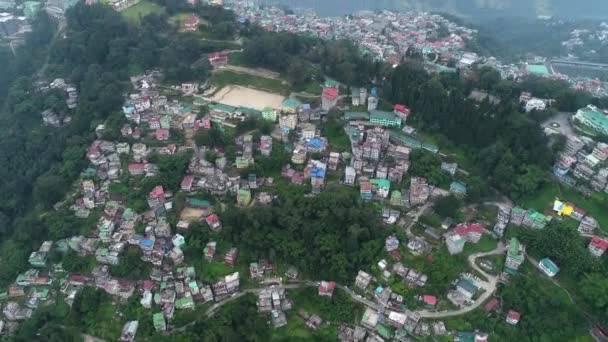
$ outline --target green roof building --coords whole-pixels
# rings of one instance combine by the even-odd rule
[[[344,115],[344,120],[351,121],[365,120],[369,120],[370,118],[370,114],[366,112],[345,112]]]
[[[248,117],[249,118],[262,118],[263,116],[263,112],[260,111],[252,108],[244,107],[239,107],[235,110],[238,112]]]
[[[187,297],[183,297],[175,301],[175,308],[178,309],[193,309],[195,305],[192,297],[191,296]]]
[[[438,153],[439,149],[436,145],[430,143],[422,142],[406,134],[399,130],[393,129],[389,131],[389,138],[396,142],[413,149],[424,149],[430,152],[434,153]]]
[[[272,122],[276,122],[277,118],[277,111],[274,109],[269,107],[265,107],[262,112],[262,116],[264,120],[270,121]]]
[[[170,129],[171,127],[171,118],[167,115],[163,115],[160,119],[160,124],[161,128],[166,129]]]
[[[191,197],[190,197],[186,199],[187,204],[190,206],[198,208],[207,208],[211,206],[209,201]]]
[[[166,322],[165,317],[164,317],[162,312],[160,312],[153,315],[153,324],[156,331],[165,331],[166,329]]]
[[[578,110],[576,114],[573,117],[574,122],[580,125],[584,129],[590,133],[595,134],[608,135],[608,116],[601,111],[597,107],[590,105],[586,107]]]
[[[514,237],[511,239],[505,262],[505,271],[510,274],[514,275],[517,274],[517,271],[525,259],[523,249],[518,239]]]
[[[555,276],[559,271],[559,267],[551,260],[549,258],[545,258],[541,260],[540,261],[538,265],[539,269],[548,276],[551,277]]]
[[[32,252],[29,257],[28,261],[32,266],[37,267],[42,267],[46,266],[46,263],[48,258],[48,254],[43,252]]]
[[[466,190],[467,192],[466,185],[460,182],[456,181],[455,181],[451,183],[450,188],[450,192],[454,193],[457,196],[462,196],[466,195]]]
[[[299,106],[303,105],[302,104],[301,102],[295,99],[286,99],[282,104],[282,110],[287,113],[296,113]]]
[[[327,88],[337,88],[339,87],[339,83],[335,80],[331,79],[327,79],[324,84],[324,87]]]
[[[251,200],[251,194],[250,190],[246,189],[239,189],[237,196],[237,204],[241,206],[246,206],[250,204]]]
[[[400,127],[402,121],[401,117],[392,112],[376,110],[372,110],[370,113],[370,122],[379,125],[387,127]]]
[[[231,113],[231,114],[235,112],[237,108],[233,106],[223,104],[219,103],[217,103],[209,106],[209,109],[212,110],[218,111],[220,112]]]
[[[236,164],[236,168],[239,169],[243,169],[248,167],[250,163],[250,159],[241,157],[237,157],[235,162]]]
[[[401,204],[402,193],[398,190],[393,190],[391,193],[390,200],[390,204],[394,206],[400,206]]]
[[[382,324],[378,324],[375,329],[376,329],[376,332],[382,337],[386,339],[390,339],[392,338],[394,334],[392,329]]]
[[[46,300],[48,298],[50,290],[48,287],[31,287],[28,294],[30,298],[31,297],[37,298],[42,300]]]

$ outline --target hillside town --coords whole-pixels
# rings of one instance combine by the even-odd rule
[[[476,88],[459,95],[473,108],[492,108],[506,102],[524,119],[551,113],[542,123],[546,137],[565,136],[564,145],[559,145],[548,185],[558,184],[559,196],[541,194],[540,185],[532,200],[491,189],[491,194],[473,200],[468,196],[479,186],[472,175],[474,159],[415,122],[417,111],[410,93],[397,103],[387,100],[380,81],[356,87],[325,75],[304,92],[294,91],[281,73],[231,64],[244,50],[218,49],[196,58],[209,67],[207,80],[170,81],[165,69],[129,70],[128,91],[113,93],[121,105],[93,124],[79,140],[61,137],[81,115],[81,102],[98,95],[66,77],[39,78],[31,92],[45,96],[32,122],[60,137],[68,148],[84,141],[82,150],[69,150],[78,157],[76,180],[58,202],[36,212],[41,218],[52,217],[43,242],[27,253],[27,267],[0,290],[0,335],[8,337],[38,321],[51,305],[65,305],[67,311],[84,307],[83,292],[106,294],[114,315],[121,318],[119,341],[147,341],[179,335],[201,320],[229,319],[221,313],[246,298],[272,333],[292,337],[293,331],[312,339],[324,336],[331,340],[368,342],[429,340],[493,342],[495,331],[526,329],[534,319],[525,303],[505,301],[503,291],[519,294],[519,286],[532,278],[545,286],[544,292],[563,290],[571,300],[565,262],[551,254],[530,253],[530,242],[559,223],[584,242],[582,263],[599,263],[608,248],[604,208],[592,200],[608,193],[608,110],[589,103],[574,114],[551,112],[558,100],[518,89],[515,96],[505,99]],[[249,6],[246,0],[225,5],[236,12],[238,22],[258,25],[270,32],[285,31],[329,40],[350,39],[365,54],[396,69],[413,52],[422,52],[426,71],[469,74],[478,66],[492,66],[513,80],[534,74],[567,79],[571,85],[602,96],[604,84],[595,82],[592,90],[561,74],[548,72],[552,64],[541,57],[533,63],[505,65],[467,50],[467,42],[475,38],[478,31],[454,24],[439,14],[419,13],[365,12],[339,18],[321,17],[309,11],[293,14],[279,8]],[[307,271],[281,260],[273,248],[291,239],[249,233],[237,235],[233,228],[246,221],[262,233],[267,222],[290,221],[290,217],[251,219],[258,209],[301,205],[300,199],[313,201],[344,193],[352,199],[341,212],[302,209],[303,222],[294,224],[306,235],[314,215],[344,217],[363,207],[378,229],[371,232],[362,224],[344,225],[349,235],[369,237],[369,244],[357,240],[339,241],[339,234],[317,238],[327,251],[342,245],[365,254],[353,272],[340,272],[331,280],[323,270]],[[0,13],[0,32],[12,41],[29,29],[25,18]],[[49,0],[44,9],[59,20],[65,20],[65,10],[77,4],[59,0]],[[178,23],[181,33],[195,35],[204,20],[191,13]],[[29,11],[42,11],[42,4],[0,2],[2,10],[22,6]],[[137,1],[111,1],[111,7],[119,12],[136,5]],[[261,239],[272,245],[268,253],[250,250]],[[325,268],[348,262],[342,253],[340,257],[322,261]],[[260,78],[278,83],[282,91],[256,85]],[[481,324],[481,318],[491,320],[493,328]],[[228,72],[238,77],[217,81]],[[556,238],[549,245],[562,247],[563,242]],[[81,338],[98,340],[84,331]],[[575,33],[569,44],[578,45]],[[480,317],[466,322],[462,317]],[[305,253],[318,254],[310,247]]]
[[[448,217],[439,227],[430,227],[418,221],[439,197],[451,195],[461,197],[466,195],[467,187],[457,176],[462,173],[457,164],[444,161],[440,169],[453,180],[448,189],[440,189],[423,177],[408,177],[413,149],[436,155],[440,151],[436,145],[418,140],[406,123],[412,111],[402,104],[395,104],[392,111],[378,110],[377,89],[352,88],[350,96],[338,99],[343,87],[329,79],[323,86],[319,108],[291,99],[284,100],[278,108],[255,109],[210,102],[200,95],[197,83],[175,86],[180,92],[170,94],[161,85],[163,73],[153,71],[131,79],[133,87],[122,108],[126,122],[119,128],[120,138],[111,141],[102,139],[109,128],[100,124],[95,131],[97,138],[85,153],[90,166],[83,171],[79,188],[55,209],[66,207],[79,219],[95,218],[89,234],[56,241],[46,241],[29,258],[31,269],[17,277],[14,284],[1,297],[9,300],[3,308],[2,329],[13,332],[19,323],[31,317],[36,308],[61,296],[71,305],[79,292],[88,285],[105,291],[120,303],[136,297],[144,308],[154,310],[153,325],[157,332],[171,332],[174,313],[210,303],[222,304],[243,291],[242,284],[257,294],[259,313],[269,314],[272,326],[279,328],[287,324],[292,306],[287,288],[316,285],[320,301],[341,289],[366,306],[360,325],[340,327],[341,341],[352,341],[408,340],[409,336],[442,336],[453,333],[455,340],[465,340],[472,335],[477,342],[489,339],[485,332],[447,331],[444,322],[433,318],[452,316],[449,309],[469,311],[482,305],[494,293],[498,282],[507,284],[526,260],[525,247],[514,237],[490,252],[470,256],[474,273],[461,273],[442,297],[423,293],[409,299],[407,293],[390,287],[400,283],[408,289],[424,289],[430,278],[403,259],[404,255],[423,256],[444,244],[451,255],[461,254],[471,245],[479,244],[482,237],[493,239],[503,237],[509,225],[541,230],[553,219],[568,217],[580,222],[578,230],[582,235],[592,237],[588,252],[599,258],[608,248],[608,239],[594,234],[600,229],[597,221],[572,203],[557,200],[552,204],[554,212],[548,215],[518,207],[499,206],[494,226],[474,221],[455,222]],[[357,274],[352,290],[331,280],[314,282],[300,278],[293,267],[281,275],[272,260],[250,260],[245,272],[239,270],[239,250],[225,245],[220,254],[218,241],[208,241],[199,258],[209,265],[224,264],[230,271],[208,283],[197,278],[196,269],[183,252],[189,241],[183,237],[193,224],[204,223],[212,233],[222,230],[223,205],[211,204],[209,195],[231,199],[239,206],[268,205],[276,195],[272,190],[275,179],[250,173],[244,177],[238,172],[272,155],[274,149],[289,150],[291,163],[284,165],[279,176],[296,186],[308,185],[312,196],[331,186],[355,187],[363,200],[380,204],[384,224],[401,226],[407,233],[407,241],[402,241],[394,234],[385,239],[385,257]],[[191,155],[177,194],[158,184],[142,199],[145,204],[136,210],[128,205],[131,201],[115,190],[122,181],[152,178],[160,172],[154,156]],[[237,152],[231,159],[219,149],[196,144],[192,137],[198,132],[231,128],[246,119],[267,121],[273,125],[272,134],[254,137],[249,133],[237,136],[233,143]],[[331,142],[319,129],[338,106],[355,109],[342,111],[343,130],[350,140],[350,149],[344,152],[330,149]],[[130,280],[112,275],[109,269],[120,264],[128,250],[141,250],[140,262],[151,264],[149,278]],[[91,274],[68,274],[48,259],[53,251],[94,257],[96,265]],[[592,160],[597,165],[607,159],[600,142],[589,155],[581,155],[585,142],[569,139],[563,159],[581,157],[584,165],[574,167],[574,174]],[[504,269],[499,277],[488,274],[475,263],[476,258],[494,254],[505,255]],[[505,324],[517,325],[521,318],[516,308],[501,308],[495,298],[484,304],[486,312],[504,315]],[[549,277],[555,277],[560,267],[546,257],[534,265]],[[140,322],[130,320],[123,329],[122,341],[134,340]],[[318,315],[305,314],[306,325],[314,330],[324,323]],[[44,87],[76,93],[75,89],[58,79]],[[57,126],[60,121],[43,114],[45,124]],[[602,192],[606,182],[591,174]],[[423,234],[413,232],[412,227],[427,227]],[[405,188],[400,186],[406,178],[410,178]],[[76,96],[68,95],[67,106]],[[61,283],[57,291],[51,284]]]

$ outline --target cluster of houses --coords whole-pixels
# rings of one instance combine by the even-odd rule
[[[58,78],[47,84],[44,82],[39,82],[38,86],[38,90],[42,92],[46,92],[50,90],[58,90],[64,92],[66,97],[65,104],[69,111],[77,108],[78,92],[74,85],[66,83],[64,79]],[[44,126],[58,127],[71,122],[71,116],[67,115],[67,113],[57,113],[52,109],[45,109],[41,114]]]
[[[250,21],[272,31],[286,31],[316,36],[325,39],[348,39],[357,44],[361,50],[377,59],[395,65],[399,63],[409,49],[415,49],[427,55],[436,54],[436,59],[446,63],[450,61],[460,61],[471,64],[477,60],[476,56],[470,61],[463,56],[464,52],[465,41],[473,37],[477,31],[454,24],[440,15],[419,12],[361,11],[353,14],[347,18],[319,16],[313,11],[301,11],[297,15],[288,13],[279,7],[259,6],[251,6],[245,1],[237,1],[231,6],[242,19]],[[440,29],[444,29],[448,32],[446,36],[439,35]]]
[[[159,71],[153,71],[148,74],[132,77],[131,82],[135,92],[129,95],[122,108],[125,117],[134,124],[136,128],[132,128],[130,124],[126,125],[121,131],[124,136],[136,139],[143,138],[142,133],[159,141],[168,141],[171,137],[171,130],[188,130],[209,129],[211,125],[210,117],[198,118],[198,109],[187,104],[183,104],[176,100],[168,101],[167,96],[163,95],[157,87],[158,80],[163,76]],[[198,84],[187,83],[178,88],[185,94],[190,94],[198,90]]]
[[[582,184],[586,192],[595,191],[608,193],[608,144],[601,142],[596,142],[589,138],[580,136],[569,136],[564,149],[560,154],[553,168],[553,173],[564,183],[571,186]],[[608,128],[608,120],[606,122]]]
[[[544,229],[548,223],[550,223],[553,217],[549,215],[545,215],[532,209],[526,210],[520,207],[513,207],[515,208],[508,209],[502,208],[499,210],[497,224],[493,227],[493,231],[499,236],[503,236],[506,228],[508,224],[512,224],[516,226],[520,226],[533,229]]]
[[[258,293],[257,308],[259,313],[270,313],[272,326],[278,328],[287,324],[287,320],[285,312],[292,308],[293,304],[286,296],[285,288],[278,286],[273,286],[263,289]]]

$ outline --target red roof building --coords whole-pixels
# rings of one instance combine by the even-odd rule
[[[430,295],[423,295],[423,301],[426,305],[431,306],[435,306],[437,303],[438,302],[437,297]]]
[[[156,186],[149,194],[149,198],[158,199],[164,199],[164,190],[162,186],[160,185],[158,186]]]
[[[456,233],[471,242],[475,243],[479,242],[480,239],[484,231],[484,227],[477,223],[472,223],[468,224],[461,224],[455,227],[454,229]]]
[[[128,170],[131,175],[141,175],[145,173],[145,164],[141,163],[133,163],[135,164],[131,164],[128,166]]]
[[[507,315],[506,319],[507,323],[514,325],[515,325],[519,322],[521,315],[520,313],[512,310],[510,310]]]
[[[221,228],[221,224],[219,218],[217,214],[211,214],[205,218],[205,220],[211,230],[216,231],[220,229]]]
[[[394,105],[394,113],[401,116],[405,118],[410,115],[410,109],[401,104],[398,104]]]
[[[484,307],[485,312],[488,313],[496,309],[499,304],[499,302],[497,298],[492,298]]]
[[[162,141],[168,140],[170,133],[168,129],[157,129],[155,132],[155,136],[157,140]]]
[[[328,281],[323,281],[319,284],[318,291],[318,295],[321,296],[325,296],[332,297],[336,286],[336,283],[332,281],[326,282]]]
[[[339,93],[337,88],[328,87],[323,90],[322,97],[322,109],[327,110],[329,110],[335,106],[336,106]]]
[[[89,280],[89,278],[83,275],[73,274],[71,275],[70,275],[68,279],[71,284],[84,284],[88,282]]]
[[[144,280],[142,285],[142,289],[145,291],[150,291],[152,290],[154,286],[154,282],[151,280]]]
[[[211,65],[214,66],[226,65],[228,62],[228,55],[227,53],[222,51],[223,52],[215,52],[208,54],[208,60]]]
[[[191,15],[183,21],[182,27],[184,31],[193,32],[197,30],[200,23],[200,20],[195,14]]]
[[[233,267],[236,262],[238,256],[238,252],[236,248],[233,247],[227,252],[224,258],[224,263]]]
[[[595,256],[600,257],[605,253],[608,248],[608,239],[602,238],[598,236],[594,236],[588,246],[589,251]]]
[[[190,191],[192,187],[194,179],[194,176],[190,175],[188,175],[184,177],[180,184],[180,186],[183,191]]]

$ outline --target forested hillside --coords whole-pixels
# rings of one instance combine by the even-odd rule
[[[56,29],[43,12],[35,21],[32,33],[28,38],[25,45],[17,50],[14,56],[6,49],[0,50],[0,61],[4,67],[0,72],[0,176],[0,238],[3,242],[0,250],[1,266],[0,283],[7,284],[26,263],[29,251],[47,237],[49,224],[42,213],[61,200],[73,181],[86,166],[83,156],[86,147],[93,138],[93,129],[111,113],[120,109],[125,92],[131,88],[129,81],[130,72],[160,67],[166,72],[167,79],[177,82],[195,79],[204,80],[209,74],[208,62],[195,63],[203,53],[215,51],[217,46],[177,33],[177,28],[168,25],[166,15],[148,15],[139,26],[129,25],[120,14],[101,4],[87,5],[80,3],[67,12],[67,30],[56,33]],[[62,128],[43,127],[40,113],[47,108],[62,105],[54,92],[40,92],[36,82],[43,81],[49,82],[58,77],[76,85],[79,93],[78,107],[68,113],[73,120]]]

